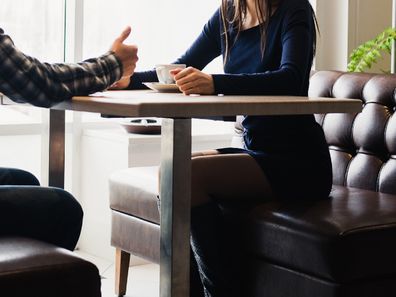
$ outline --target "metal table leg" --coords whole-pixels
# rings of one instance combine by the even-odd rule
[[[48,182],[49,186],[64,188],[64,178],[65,156],[65,110],[50,110],[49,123],[49,171]]]
[[[160,194],[161,200],[161,236],[160,259],[160,297],[189,297],[189,275],[190,247],[189,243],[190,233],[191,177],[191,119],[163,119],[162,125],[161,168],[161,178],[160,182],[161,188]]]

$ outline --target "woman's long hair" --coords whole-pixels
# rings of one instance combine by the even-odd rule
[[[239,34],[242,30],[242,25],[247,13],[247,0],[222,0],[221,7],[221,13],[222,23],[224,30],[225,47],[224,66],[227,62],[231,46],[230,43],[230,28],[232,27],[236,32],[236,36],[235,40],[237,39]],[[261,36],[261,51],[262,57],[264,56],[266,44],[266,35],[270,17],[273,13],[273,9],[277,7],[281,1],[288,1],[286,0],[256,0],[255,3]],[[311,6],[315,28],[319,31],[317,20],[314,12]],[[316,31],[313,37],[313,55],[315,55],[316,49]]]

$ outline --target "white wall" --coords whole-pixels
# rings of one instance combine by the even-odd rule
[[[315,0],[315,6],[321,34],[318,40],[318,51],[316,59],[316,70],[346,70],[349,56],[353,49],[361,43],[373,38],[385,28],[391,26],[391,16],[392,0]],[[389,69],[390,61],[390,57],[388,57],[372,71],[380,71],[379,69]]]
[[[350,5],[349,34],[348,47],[350,52],[360,44],[375,37],[386,28],[391,26],[392,20],[392,0],[351,0]],[[384,59],[382,60],[371,69],[370,72],[381,72],[381,70],[390,70],[390,55],[384,55]]]
[[[316,10],[318,22],[319,23],[320,35],[318,38],[318,47],[316,59],[316,69],[321,70],[325,69],[328,70],[343,70],[346,68],[348,52],[348,0],[316,0]]]

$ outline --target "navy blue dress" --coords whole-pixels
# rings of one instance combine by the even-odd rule
[[[260,30],[258,26],[242,31],[236,40],[236,33],[231,30],[229,43],[231,47],[228,60],[224,68],[224,74],[213,74],[215,90],[216,94],[281,95],[307,96],[308,92],[310,72],[313,58],[313,39],[315,35],[315,28],[312,16],[312,10],[308,0],[283,0],[270,19],[268,26],[265,53],[263,57],[260,45]],[[331,164],[328,149],[322,129],[316,122],[313,115],[286,115],[282,116],[245,116],[243,122],[245,151],[257,160],[270,182],[278,198],[289,199],[319,199],[328,197],[332,182]],[[201,70],[216,57],[225,54],[225,45],[220,10],[217,10],[205,26],[202,32],[191,46],[175,63],[183,63]],[[129,88],[133,89],[145,87],[141,83],[147,81],[158,81],[155,71],[134,73]],[[231,153],[241,151],[233,148],[219,149],[223,153]]]

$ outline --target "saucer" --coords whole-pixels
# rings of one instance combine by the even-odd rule
[[[176,84],[167,84],[156,82],[144,82],[142,83],[151,89],[160,92],[180,92],[180,91]]]
[[[144,134],[160,134],[161,132],[161,121],[160,119],[152,118],[136,118],[132,119],[126,119],[121,121],[120,123],[123,128],[129,133]]]

